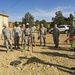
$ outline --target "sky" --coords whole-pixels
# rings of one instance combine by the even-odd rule
[[[28,11],[29,13],[30,11],[31,16],[32,14],[34,18],[34,21],[39,20],[40,20],[40,21],[44,19],[48,22],[51,22],[52,21],[52,17],[55,17],[55,12],[60,11],[62,11],[63,16],[68,17],[70,13],[71,15],[71,12],[74,16],[75,8],[75,0],[0,0],[0,13],[3,13],[9,15],[9,19],[8,20],[12,22],[18,21],[22,21],[22,19]]]

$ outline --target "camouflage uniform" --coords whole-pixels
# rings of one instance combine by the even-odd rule
[[[43,24],[41,24],[41,26],[38,32],[38,37],[40,40],[40,45],[42,45],[42,38],[44,42],[44,47],[46,44],[46,36],[47,30],[44,26],[43,28]]]
[[[22,46],[24,49],[25,37],[24,31],[25,29],[25,24],[24,24],[21,29],[21,40]]]
[[[8,51],[9,51],[9,49],[10,47],[12,51],[12,40],[11,42],[12,35],[10,29],[6,27],[8,25],[4,24],[3,26],[4,28],[2,30],[2,39],[4,37],[5,44]]]
[[[53,31],[53,39],[55,46],[55,48],[58,48],[59,42],[59,37],[60,33],[58,29],[59,28],[54,28]]]
[[[31,29],[32,37],[32,41],[34,44],[35,46],[35,38],[36,34],[35,36],[36,31],[36,27],[34,26],[32,26]]]
[[[24,48],[26,48],[26,45],[28,45],[28,49],[27,49],[28,51],[31,43],[31,36],[30,38],[31,33],[31,29],[29,27],[29,22],[28,24],[27,22],[26,27],[24,30],[25,40],[24,44]]]
[[[15,26],[17,27],[14,27],[12,32],[13,34],[14,39],[14,43],[15,49],[20,49],[19,44],[19,42],[21,34],[21,30],[19,26]]]

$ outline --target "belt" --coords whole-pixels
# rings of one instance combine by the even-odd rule
[[[26,35],[24,36],[28,36],[30,35]]]

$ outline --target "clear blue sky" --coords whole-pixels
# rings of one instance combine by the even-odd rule
[[[70,13],[74,14],[75,10],[75,0],[0,0],[0,13],[2,13],[2,12],[8,15],[9,15],[9,21],[13,22],[16,21],[22,21],[22,17],[24,17],[24,15],[28,12],[30,12],[33,16],[35,21],[36,20],[38,19],[39,20],[45,19],[45,20],[50,22],[53,16],[54,17],[55,16],[55,12],[61,10],[59,11],[63,11],[62,12],[65,17],[68,17]]]

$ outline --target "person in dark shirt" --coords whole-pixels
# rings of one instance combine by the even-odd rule
[[[72,38],[75,34],[74,35],[75,31],[74,33],[75,27],[75,25],[73,21],[70,27],[69,28],[69,32],[68,30],[67,36],[69,36],[69,38]],[[70,41],[71,47],[73,50],[72,45],[72,39],[68,40]]]

